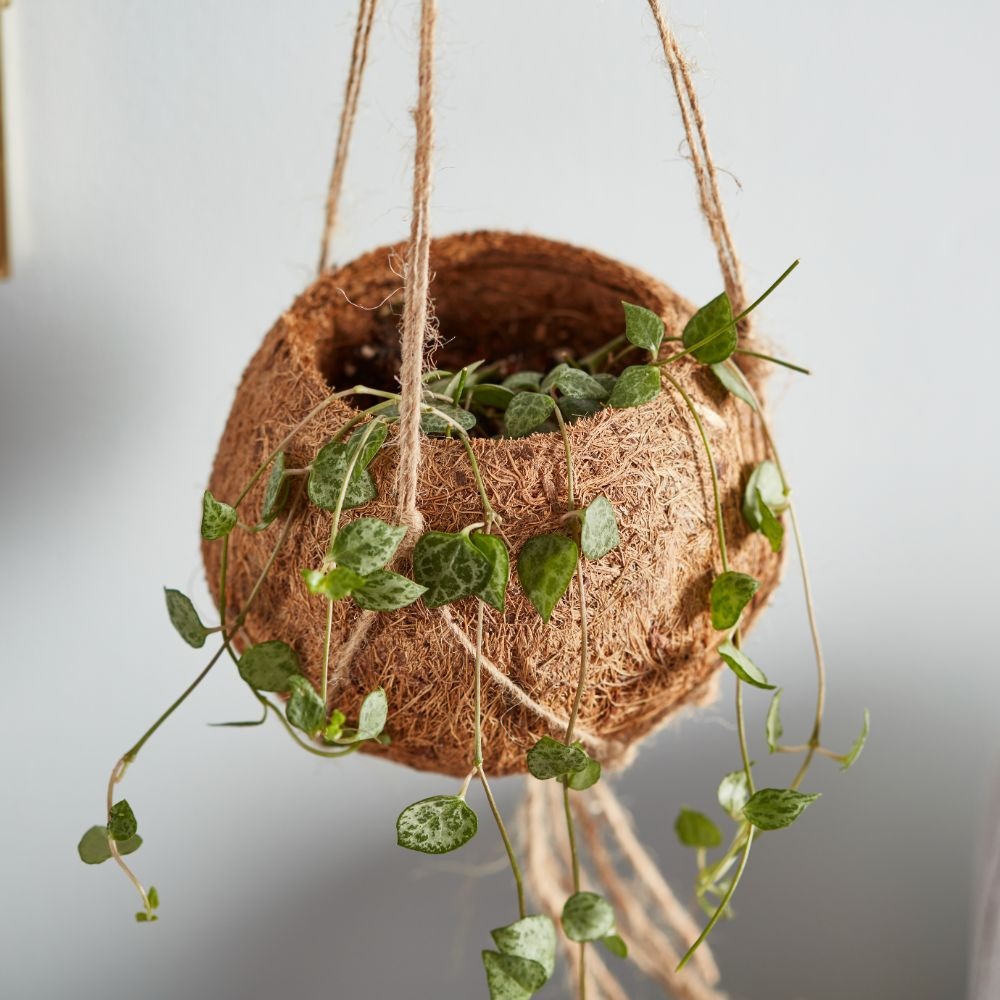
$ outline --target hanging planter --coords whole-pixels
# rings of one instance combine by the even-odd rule
[[[587,565],[592,665],[580,714],[579,735],[602,763],[620,763],[634,744],[680,706],[704,700],[721,661],[714,651],[722,636],[711,624],[708,597],[718,550],[711,481],[697,427],[677,393],[664,392],[642,407],[603,408],[570,424],[578,503],[605,496],[617,514],[622,542],[608,558]],[[454,372],[482,359],[498,364],[490,383],[524,371],[548,372],[561,361],[599,350],[624,330],[623,301],[640,304],[663,317],[668,335],[679,335],[695,309],[655,279],[594,252],[525,235],[476,233],[436,240],[431,247],[432,291],[441,344],[434,353],[435,367]],[[217,497],[235,497],[275,446],[329,394],[358,384],[387,391],[398,390],[400,282],[392,267],[406,247],[382,248],[318,279],[276,323],[243,377],[215,462],[209,490]],[[415,767],[461,776],[468,772],[473,713],[469,645],[476,632],[476,601],[457,602],[446,616],[420,602],[380,615],[348,663],[342,655],[363,612],[352,600],[334,605],[330,692],[335,706],[353,719],[365,694],[381,686],[392,706],[391,743],[376,752]],[[483,694],[483,741],[486,765],[496,775],[526,771],[526,750],[564,724],[577,680],[580,642],[579,609],[564,600],[544,622],[514,579],[502,613],[491,608],[482,653],[490,667]],[[690,361],[675,372],[696,403],[711,442],[724,503],[732,565],[761,582],[744,621],[748,624],[776,585],[780,561],[761,534],[750,531],[741,515],[741,491],[750,470],[768,455],[751,410],[728,394],[709,370]],[[517,438],[471,438],[507,549],[516,555],[530,537],[559,530],[566,512],[566,454],[558,431]],[[296,525],[245,623],[245,641],[283,640],[292,646],[317,690],[326,634],[326,608],[300,583],[299,570],[316,565],[330,538],[329,514],[312,505],[295,513]],[[456,440],[437,438],[422,445],[418,505],[426,529],[454,533],[482,519],[480,500],[466,455]],[[345,423],[378,398],[364,395],[337,400],[299,432],[285,451],[288,467],[305,467]],[[274,541],[264,532],[236,539],[229,572],[230,601],[241,607],[268,558]],[[369,468],[379,496],[358,513],[392,521],[395,430]],[[218,601],[220,546],[205,543],[206,567]],[[245,501],[250,510],[260,510],[266,483],[263,477]],[[634,350],[617,367],[642,359]]]
[[[137,818],[116,789],[144,746],[221,659],[230,659],[264,712],[251,726],[275,717],[300,747],[319,758],[340,758],[360,750],[443,775],[441,793],[403,807],[395,828],[399,846],[430,855],[458,850],[480,829],[470,783],[478,781],[508,858],[516,889],[518,918],[495,930],[482,958],[490,1000],[527,1000],[552,976],[560,939],[580,1000],[625,996],[608,963],[628,956],[669,994],[689,1000],[715,1000],[718,971],[703,941],[728,909],[757,836],[790,826],[819,795],[800,789],[817,755],[849,767],[862,750],[868,727],[845,754],[826,749],[821,740],[825,671],[790,488],[761,401],[762,372],[778,360],[757,350],[750,314],[792,271],[794,264],[748,306],[690,76],[656,0],[649,0],[680,104],[703,212],[718,253],[726,290],[697,310],[656,279],[595,252],[533,236],[487,231],[431,240],[429,226],[434,0],[423,0],[411,238],[331,271],[325,268],[375,4],[362,0],[330,193],[319,277],[275,324],[243,375],[201,508],[203,554],[220,624],[207,626],[184,593],[166,590],[169,619],[190,647],[222,640],[201,672],[114,766],[107,786],[105,823],[87,830],[78,849],[87,864],[115,860],[141,896],[140,922],[158,919],[159,893],[142,883],[124,858],[141,846]],[[704,704],[723,665],[735,684],[739,766],[721,779],[715,798],[733,826],[728,842],[707,812],[680,808],[674,831],[697,854],[696,896],[709,918],[701,929],[677,902],[602,775],[627,764],[640,740],[682,706]],[[784,744],[778,691],[742,647],[747,631],[778,583],[786,526],[797,547],[817,667],[817,707],[807,741]],[[774,691],[764,727],[767,749],[799,759],[794,776],[779,787],[758,787],[744,717],[744,694]],[[492,776],[528,772],[518,851],[489,786]]]

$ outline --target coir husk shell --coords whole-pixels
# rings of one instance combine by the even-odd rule
[[[695,423],[667,382],[659,398],[637,409],[608,410],[570,424],[579,505],[604,494],[617,510],[622,544],[602,560],[584,563],[590,630],[590,669],[580,714],[580,732],[592,753],[611,766],[623,764],[635,743],[681,707],[707,700],[719,662],[707,608],[709,587],[719,565],[710,474]],[[578,358],[623,331],[622,300],[644,305],[663,316],[668,335],[679,335],[694,306],[643,272],[588,250],[527,235],[483,231],[438,239],[432,244],[432,297],[441,335],[434,366],[451,369],[484,357],[544,371],[565,349]],[[396,320],[371,306],[400,300],[402,247],[381,248],[319,278],[274,325],[244,374],[218,450],[210,483],[213,495],[232,503],[270,450],[332,389],[360,383],[390,387],[399,356]],[[389,696],[391,745],[373,751],[413,767],[455,775],[468,773],[473,751],[473,659],[452,626],[474,640],[477,602],[468,598],[450,607],[451,621],[420,604],[378,616],[351,663],[340,655],[362,613],[349,599],[334,604],[331,703],[354,719],[363,694],[381,685]],[[544,625],[512,576],[504,614],[487,607],[483,653],[511,684],[483,675],[483,736],[486,767],[493,775],[525,771],[525,751],[543,734],[559,737],[578,681],[580,608],[574,585]],[[741,489],[753,465],[768,456],[749,407],[726,395],[709,371],[685,359],[670,368],[694,399],[711,441],[721,488],[732,568],[754,575],[762,585],[746,617],[751,622],[777,583],[781,564],[760,534],[748,534],[740,516]],[[535,534],[559,530],[566,507],[566,462],[560,435],[548,432],[521,439],[474,439],[473,445],[512,556]],[[299,570],[318,566],[327,547],[331,515],[304,502],[293,508],[294,526],[246,621],[243,643],[279,639],[292,645],[318,688],[327,602],[306,592]],[[482,519],[479,499],[464,450],[457,440],[423,439],[419,501],[426,528],[453,532]],[[228,605],[240,609],[262,569],[280,527],[258,534],[236,531],[231,540]],[[303,467],[357,409],[338,400],[298,434],[288,451],[288,467]],[[347,513],[394,520],[395,428],[372,468],[381,496],[367,508]],[[203,548],[210,585],[218,591],[220,544]],[[260,510],[261,483],[246,499],[247,511]]]

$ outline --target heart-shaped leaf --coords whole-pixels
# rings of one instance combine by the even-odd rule
[[[299,675],[289,676],[287,683],[290,694],[286,707],[286,713],[289,723],[310,736],[314,736],[322,730],[325,722],[326,708],[319,695],[307,679]]]
[[[528,1000],[545,982],[547,978],[541,965],[535,961],[518,956],[483,950],[482,956],[490,996],[490,1000]]]
[[[486,383],[482,383],[471,388],[470,393],[471,399],[477,406],[501,410],[505,410],[513,398],[515,393],[508,387]]]
[[[458,796],[436,795],[419,801],[405,808],[396,820],[397,840],[399,846],[429,854],[443,854],[460,848],[476,835],[478,823],[475,812]]]
[[[717,576],[713,582],[710,595],[712,627],[719,630],[726,630],[736,625],[744,609],[761,585],[758,580],[746,574],[733,571],[728,571]]]
[[[564,905],[561,920],[564,932],[569,939],[578,942],[595,941],[615,933],[615,917],[613,909],[606,899],[594,892],[584,891],[575,893],[569,897]]]
[[[626,408],[638,406],[650,401],[660,393],[661,385],[659,368],[651,365],[637,365],[627,367],[618,378],[608,398],[608,405],[614,408]]]
[[[581,770],[563,776],[557,779],[574,791],[583,791],[597,783],[601,776],[602,767],[599,761],[593,759],[589,759],[586,766]]]
[[[626,944],[622,938],[617,934],[612,934],[601,938],[601,942],[607,950],[620,959],[624,959],[628,957],[628,949]]]
[[[554,384],[564,396],[580,399],[600,401],[608,398],[608,392],[601,383],[585,372],[567,366],[560,371],[554,380]]]
[[[582,511],[581,532],[581,547],[584,554],[588,559],[599,559],[618,546],[620,539],[614,508],[605,496],[599,496]]]
[[[236,510],[231,506],[216,499],[210,491],[206,490],[203,495],[201,530],[202,537],[207,540],[214,540],[227,536],[237,524],[238,516]]]
[[[365,578],[364,583],[352,593],[353,600],[363,609],[383,612],[396,610],[411,604],[425,593],[425,588],[404,576],[387,570],[376,570]]]
[[[363,701],[359,711],[359,717],[357,729],[352,735],[342,738],[341,742],[349,743],[375,739],[381,734],[387,721],[388,705],[386,695],[382,688],[377,688],[368,694]]]
[[[749,657],[739,649],[728,639],[719,644],[718,651],[719,655],[740,679],[756,687],[767,690],[773,690],[775,685],[768,683],[765,676]]]
[[[683,807],[679,812],[674,824],[674,828],[678,838],[683,845],[698,848],[711,848],[718,847],[722,841],[722,835],[716,824],[707,816],[700,812]]]
[[[545,780],[581,771],[588,766],[589,760],[585,751],[577,744],[567,745],[547,736],[542,736],[527,753],[527,766],[530,773],[539,780]]]
[[[742,817],[742,812],[750,794],[745,770],[741,769],[727,774],[720,783],[717,793],[719,804],[733,820],[740,821]]]
[[[784,828],[790,825],[799,817],[806,807],[819,798],[820,794],[805,794],[792,789],[764,788],[753,794],[744,806],[743,815],[752,825],[761,830],[768,831]]]
[[[625,315],[625,331],[627,339],[634,345],[649,350],[654,357],[658,354],[665,332],[664,323],[661,317],[647,308],[622,301]]]
[[[695,359],[706,365],[718,364],[726,360],[738,346],[738,336],[731,305],[728,295],[723,292],[700,309],[690,318],[685,327],[682,336],[683,345],[687,349],[700,345],[691,352]]]
[[[339,531],[329,556],[338,564],[348,568],[363,576],[382,568],[391,560],[407,531],[406,527],[391,525],[377,518],[363,517],[350,522]]]
[[[434,401],[433,405],[433,411],[426,411],[422,413],[420,421],[421,428],[424,433],[430,435],[453,435],[457,433],[456,423],[462,430],[468,431],[476,426],[477,421],[475,416],[467,410],[451,405]]]
[[[750,528],[756,531],[761,530],[762,524],[760,509],[758,505],[758,493],[766,505],[775,516],[785,511],[788,505],[788,499],[779,469],[775,463],[769,460],[764,460],[755,467],[748,479],[743,495],[742,510],[744,519]]]
[[[342,511],[365,505],[377,497],[377,490],[370,474],[364,466],[363,458],[368,449],[364,448],[355,461],[353,470],[345,489],[345,481],[356,447],[349,442],[330,442],[321,448],[313,461],[307,484],[308,496],[315,505],[326,510],[335,510],[343,490]]]
[[[107,828],[110,835],[116,842],[129,840],[137,834],[137,820],[127,800],[122,799],[112,805],[109,814],[108,826]]]
[[[505,597],[510,575],[509,553],[503,541],[495,535],[488,535],[477,531],[471,533],[470,539],[475,547],[491,562],[491,574],[489,580],[475,595],[499,611],[504,611]]]
[[[238,662],[238,669],[241,676],[250,686],[257,690],[283,693],[289,691],[289,679],[300,672],[300,664],[297,654],[289,645],[279,640],[272,640],[250,646],[241,656]]]
[[[428,607],[434,608],[477,593],[487,586],[493,575],[493,563],[465,534],[430,531],[421,536],[413,551],[413,574],[416,581],[427,589],[422,598]]]
[[[520,371],[512,374],[503,380],[502,386],[514,393],[529,391],[534,392],[540,388],[543,373],[532,371]]]
[[[285,453],[281,450],[274,458],[265,488],[261,514],[261,525],[271,524],[286,504],[289,491],[289,483],[285,475]]]
[[[85,864],[99,864],[111,858],[112,854],[109,842],[109,831],[107,826],[94,826],[87,830],[78,844],[78,855]],[[122,855],[130,854],[137,850],[142,844],[142,838],[137,834],[124,840],[116,841],[117,851]]]
[[[505,433],[510,437],[521,437],[529,434],[536,430],[552,415],[555,405],[551,396],[531,391],[517,393],[507,408],[504,417]]]
[[[544,621],[548,622],[555,606],[567,589],[577,566],[579,555],[577,545],[573,540],[562,534],[543,534],[530,539],[523,545],[518,556],[517,566],[519,579],[523,590]]]
[[[180,591],[171,589],[165,587],[164,592],[169,618],[176,631],[189,645],[195,648],[202,647],[210,630],[204,626],[190,599]]]
[[[494,942],[501,953],[521,957],[538,963],[543,969],[546,981],[551,975],[555,966],[556,932],[552,920],[546,915],[530,915],[511,924],[491,931]]]

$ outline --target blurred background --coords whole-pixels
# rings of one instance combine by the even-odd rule
[[[478,953],[490,928],[510,920],[507,878],[492,830],[458,855],[426,859],[395,848],[393,819],[405,803],[442,790],[441,781],[362,756],[337,763],[307,759],[277,728],[220,731],[205,724],[252,715],[254,706],[233,671],[222,667],[144,751],[126,784],[147,841],[135,863],[163,898],[157,927],[135,925],[133,890],[109,867],[84,867],[75,856],[78,836],[100,819],[108,768],[198,670],[202,658],[179,642],[164,614],[161,586],[181,587],[208,609],[196,538],[200,494],[241,370],[274,319],[312,278],[355,13],[353,1],[16,0],[4,16],[7,155],[14,276],[0,287],[0,582],[6,704],[0,731],[4,821],[0,827],[0,991],[10,999],[258,1000],[307,994],[423,1000],[484,996]],[[978,896],[985,881],[998,775],[998,659],[991,639],[997,536],[995,249],[998,218],[997,5],[975,2],[674,3],[668,14],[694,61],[712,144],[752,294],[799,256],[803,265],[761,311],[762,329],[813,377],[775,375],[772,411],[801,512],[831,674],[826,740],[846,750],[870,707],[873,735],[849,775],[820,760],[809,785],[825,795],[792,829],[761,840],[736,899],[737,916],[712,938],[731,997],[792,1000],[961,998],[971,985]],[[697,302],[722,288],[683,152],[680,121],[647,5],[606,1],[441,2],[434,231],[503,227],[578,242],[648,269]],[[339,261],[407,233],[418,4],[380,4],[334,252]],[[718,705],[670,727],[650,741],[617,789],[679,892],[689,895],[694,859],[674,842],[672,820],[681,803],[718,815],[713,789],[738,762],[729,684]],[[814,681],[803,609],[792,564],[783,591],[750,640],[754,657],[783,687],[788,739],[808,736]],[[766,698],[752,698],[751,732],[766,783],[789,781],[791,761],[767,759],[761,720]],[[502,807],[513,810],[520,784],[502,781]],[[981,970],[978,997],[1000,995]],[[630,997],[659,995],[635,979]],[[558,977],[539,996],[564,996]]]

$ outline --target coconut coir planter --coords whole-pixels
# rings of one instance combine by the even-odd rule
[[[620,764],[636,742],[682,705],[703,701],[721,661],[713,652],[722,635],[711,625],[708,599],[717,547],[710,476],[695,424],[676,393],[664,392],[640,408],[607,409],[569,424],[579,504],[605,495],[617,513],[622,542],[605,560],[586,564],[591,663],[578,729],[593,756],[607,764]],[[453,372],[482,358],[502,360],[509,370],[547,371],[566,357],[582,357],[621,334],[623,299],[662,315],[668,332],[679,335],[695,308],[649,275],[588,250],[527,235],[482,232],[432,242],[432,289],[441,342],[433,364]],[[215,497],[235,497],[282,438],[333,390],[360,384],[392,390],[399,364],[398,318],[356,306],[391,301],[401,282],[393,267],[406,247],[384,247],[318,279],[275,324],[244,374],[218,452],[209,488]],[[363,612],[351,601],[337,601],[334,605],[332,701],[349,718],[355,718],[363,696],[381,686],[391,706],[391,744],[365,747],[417,768],[464,776],[469,771],[473,713],[470,651],[439,611],[417,604],[380,615],[349,663],[337,662]],[[483,688],[483,744],[486,767],[496,775],[526,771],[526,751],[566,717],[577,681],[580,639],[579,607],[562,600],[545,624],[513,579],[503,613],[490,609],[482,654],[507,680],[486,676]],[[709,370],[695,363],[681,364],[675,373],[696,403],[710,440],[723,500],[732,566],[762,583],[744,620],[749,623],[777,583],[780,561],[761,534],[748,531],[740,512],[742,488],[751,469],[768,455],[751,411],[722,388]],[[471,439],[506,542],[514,554],[533,536],[559,530],[566,511],[566,458],[560,434],[551,431],[517,439]],[[325,642],[327,609],[301,584],[300,569],[320,563],[330,538],[330,514],[311,505],[296,514],[296,524],[247,619],[242,642],[280,639],[292,645],[317,689]],[[454,533],[483,517],[466,454],[455,440],[430,439],[423,444],[418,502],[425,528]],[[271,553],[273,539],[262,533],[241,535],[233,544],[229,568],[230,604],[241,608]],[[287,465],[302,468],[358,410],[345,400],[334,403],[300,432],[287,450]],[[392,521],[393,438],[370,467],[380,496],[359,513]],[[476,635],[476,602],[464,601],[449,609],[453,622],[466,637]],[[218,601],[220,547],[205,543],[207,574]],[[254,511],[263,504],[264,479],[246,499]]]

